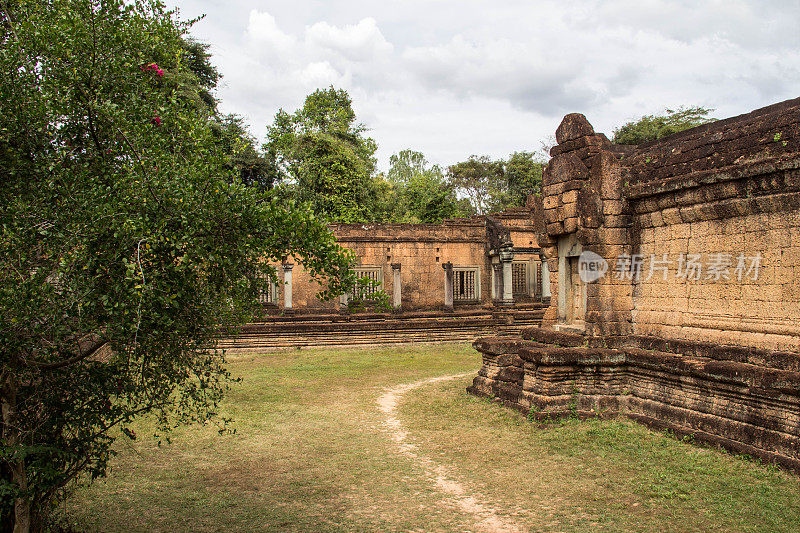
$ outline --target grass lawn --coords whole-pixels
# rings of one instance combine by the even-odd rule
[[[478,370],[479,356],[468,344],[282,352],[233,359],[230,366],[234,374],[243,377],[225,401],[224,414],[235,418],[236,434],[219,436],[213,426],[181,428],[173,434],[173,444],[158,446],[148,435],[148,421],[140,422],[137,441],[121,440],[108,479],[78,491],[64,509],[81,531],[476,531],[476,520],[451,502],[408,456],[401,454],[386,431],[376,401],[386,387],[435,376]],[[800,531],[800,479],[715,450],[693,446],[622,420],[555,423],[541,428],[515,413],[463,392],[471,377],[427,385],[406,393],[397,412],[417,453],[447,467],[448,473],[475,497],[522,527],[537,531],[705,531]]]

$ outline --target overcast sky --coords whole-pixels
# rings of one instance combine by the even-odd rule
[[[386,169],[390,155],[408,147],[423,152],[430,161],[444,165],[466,159],[470,154],[504,157],[514,151],[537,150],[569,112],[583,112],[598,131],[608,134],[626,121],[682,105],[698,105],[715,108],[714,117],[726,118],[800,95],[800,0],[564,0],[490,1],[468,0],[303,0],[259,1],[237,0],[167,0],[170,5],[179,7],[183,20],[206,14],[190,33],[211,44],[214,61],[225,78],[219,92],[223,111],[245,115],[253,134],[261,140],[279,107],[293,113],[314,89],[331,85],[349,91],[358,118],[379,145],[379,168]]]

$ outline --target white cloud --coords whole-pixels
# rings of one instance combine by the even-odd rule
[[[229,86],[241,84],[250,88],[250,94],[255,89],[254,84],[258,82],[263,92],[277,93],[284,96],[301,91],[306,94],[317,88],[333,85],[349,88],[362,84],[371,84],[380,79],[384,79],[382,69],[375,68],[377,64],[388,65],[392,48],[380,31],[374,18],[364,18],[355,24],[338,27],[322,21],[306,26],[302,32],[285,32],[270,13],[253,10],[249,13],[248,24],[241,43],[241,55],[253,65],[247,68],[239,67],[233,74],[236,78],[227,75]]]
[[[374,18],[366,18],[353,25],[348,25],[342,28],[330,25],[326,22],[318,22],[305,29],[306,42],[321,49],[335,52],[352,61],[363,62],[392,52],[393,46],[385,40]]]
[[[800,1],[716,0],[554,0],[486,2],[479,0],[407,0],[328,2],[264,0],[255,11],[250,1],[234,0],[224,4],[197,0],[181,0],[182,10],[190,17],[208,10],[209,14],[192,32],[211,42],[215,60],[225,77],[220,94],[223,109],[245,115],[261,138],[279,107],[291,111],[301,106],[305,96],[317,88],[332,85],[349,90],[359,120],[365,123],[380,146],[379,157],[384,166],[390,154],[411,146],[424,152],[431,161],[448,164],[477,152],[500,156],[516,150],[538,148],[538,140],[551,135],[566,112],[584,112],[597,130],[609,133],[623,122],[670,107],[700,105],[716,108],[716,117],[731,116],[798,95],[800,84]]]
[[[250,13],[247,28],[245,32],[246,38],[250,41],[252,46],[262,48],[266,47],[266,51],[281,54],[292,54],[297,41],[293,36],[281,31],[278,26],[274,17],[270,13],[253,10]]]
[[[298,72],[298,77],[302,84],[307,87],[317,87],[329,85],[349,85],[349,76],[345,73],[341,73],[334,69],[329,62],[324,61],[310,63]]]
[[[531,44],[516,42],[503,38],[482,42],[471,42],[461,35],[456,35],[451,41],[443,45],[405,49],[403,56],[409,68],[423,84],[431,88],[445,90],[460,96],[483,96],[505,100],[525,110],[535,111],[547,115],[556,114],[591,100],[596,96],[593,90],[575,82],[583,69],[581,65],[572,63],[538,43]]]
[[[797,46],[800,42],[800,32],[796,31],[797,22],[800,17],[800,2],[792,0],[782,2],[743,0],[591,0],[591,10],[584,11],[574,18],[574,22],[584,27],[601,27],[608,24],[656,33],[666,38],[689,43],[702,38],[719,37],[751,49],[765,49],[783,46]]]

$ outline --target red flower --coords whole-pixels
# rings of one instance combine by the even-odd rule
[[[155,125],[161,125],[162,121],[161,122],[160,116],[156,115],[151,120],[151,122]]]
[[[152,63],[146,66],[141,66],[140,69],[145,72],[149,71],[153,71],[158,77],[163,77],[164,73],[163,69],[161,69],[156,63]]]

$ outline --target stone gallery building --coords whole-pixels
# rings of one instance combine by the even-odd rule
[[[361,277],[374,281],[374,290],[382,290],[390,296],[391,305],[398,311],[447,310],[515,305],[549,298],[549,276],[542,280],[543,258],[537,243],[533,219],[529,208],[517,208],[499,214],[462,219],[445,220],[440,224],[332,224],[331,228],[339,245],[353,251],[357,259],[356,273]],[[301,266],[288,262],[277,266],[280,280],[263,299],[265,306],[275,312],[290,310],[301,313],[328,313],[346,310],[349,302],[348,294],[335,301],[322,301],[316,296],[322,287],[311,279]]]
[[[533,416],[557,416],[576,412],[582,416],[623,415],[647,424],[685,434],[800,471],[800,99],[794,99],[634,147],[614,146],[580,114],[567,115],[556,132],[557,143],[543,177],[543,196],[530,204],[538,243],[547,262],[553,295],[540,327],[527,328],[517,337],[483,337],[474,342],[485,362],[469,391],[490,396]]]
[[[333,224],[331,228],[339,244],[353,251],[357,261],[355,269],[359,277],[371,280],[375,290],[382,290],[387,297],[383,301],[390,309],[375,306],[355,307],[348,294],[336,300],[321,301],[317,296],[321,288],[301,266],[290,261],[276,266],[280,278],[262,298],[265,320],[243,326],[237,337],[220,342],[220,347],[236,352],[311,346],[456,341],[471,341],[484,334],[519,334],[521,327],[540,323],[550,294],[547,265],[537,244],[534,221],[530,207],[521,207],[494,215],[444,221],[440,224]],[[372,294],[367,293],[362,300],[370,301]]]

